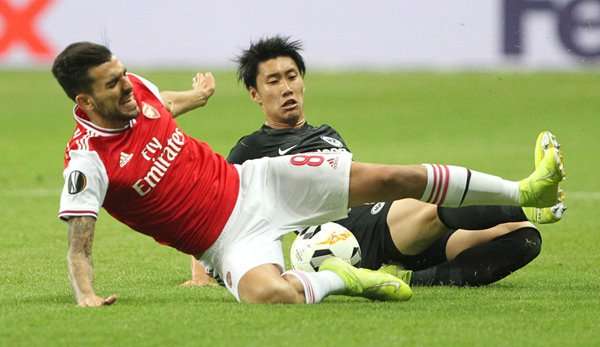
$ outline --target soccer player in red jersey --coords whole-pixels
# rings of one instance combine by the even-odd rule
[[[349,206],[361,205],[367,202],[414,198],[444,206],[457,206],[479,204],[514,205],[543,207],[555,204],[558,198],[558,184],[563,179],[562,160],[557,148],[551,148],[545,153],[539,168],[526,179],[516,182],[455,166],[437,165],[392,166],[353,162],[349,153],[316,153],[250,160],[241,165],[229,164],[206,144],[187,135],[176,124],[174,117],[205,104],[216,88],[212,74],[196,74],[192,90],[176,92],[161,91],[149,81],[128,72],[120,61],[104,46],[87,42],[70,44],[55,59],[52,72],[66,93],[76,104],[73,112],[76,128],[65,152],[65,183],[61,197],[59,217],[68,222],[69,237],[68,262],[69,274],[78,306],[100,306],[115,303],[116,296],[100,297],[94,292],[91,258],[93,237],[99,209],[103,207],[110,215],[135,230],[152,237],[159,242],[201,259],[218,273],[237,300],[253,303],[317,303],[330,294],[356,295],[379,300],[408,300],[412,295],[410,288],[401,280],[392,275],[353,267],[335,258],[325,261],[318,272],[284,271],[280,237],[295,227],[322,223],[345,217]],[[280,107],[289,113],[295,113],[303,95],[285,80],[273,83],[271,107]]]

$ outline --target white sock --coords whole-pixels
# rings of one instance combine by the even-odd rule
[[[428,176],[427,185],[421,200],[441,206],[450,207],[457,207],[471,205],[508,205],[519,206],[519,186],[518,182],[506,180],[500,177],[479,172],[456,166],[433,164],[422,164],[426,167]]]
[[[321,302],[327,295],[341,291],[346,287],[343,281],[338,275],[331,271],[308,272],[297,270],[289,270],[281,275],[292,275],[298,279],[303,285],[305,296],[305,303],[310,304]]]

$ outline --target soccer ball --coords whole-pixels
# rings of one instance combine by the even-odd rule
[[[359,265],[361,258],[360,247],[357,240],[351,232],[340,224],[332,222],[320,225],[308,227],[299,234],[291,246],[290,257],[293,269],[311,272],[317,272],[322,262],[329,257],[335,256],[343,260],[352,265]]]

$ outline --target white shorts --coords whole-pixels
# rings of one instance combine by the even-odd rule
[[[240,166],[236,166],[240,174],[240,188],[237,201],[230,217],[218,239],[210,248],[201,255],[200,261],[220,276],[228,289],[239,302],[238,285],[243,275],[251,269],[264,264],[275,264],[283,270],[285,268],[281,240],[282,236],[302,226],[319,224],[347,217],[350,170],[353,155],[349,153],[306,153],[294,155],[246,161]]]

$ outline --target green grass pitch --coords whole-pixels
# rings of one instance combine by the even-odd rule
[[[332,297],[314,306],[240,305],[222,288],[182,288],[177,285],[189,277],[189,258],[125,228],[103,212],[98,223],[94,247],[95,285],[98,295],[119,294],[117,304],[99,309],[82,309],[75,306],[66,272],[66,226],[56,218],[60,190],[63,150],[73,128],[70,103],[48,72],[4,72],[0,73],[0,205],[0,346],[170,346],[345,346],[583,346],[600,345],[600,198],[599,93],[600,74],[594,72],[521,74],[503,73],[310,73],[306,80],[306,113],[311,124],[330,123],[342,133],[359,161],[398,163],[442,162],[462,165],[518,180],[531,172],[534,139],[539,131],[548,128],[557,134],[565,152],[568,180],[564,183],[569,209],[565,220],[557,225],[542,226],[543,253],[530,265],[498,283],[482,288],[415,288],[413,300],[405,303],[376,303],[354,298]],[[240,135],[257,129],[262,120],[259,109],[251,101],[231,71],[217,72],[217,92],[206,107],[184,116],[178,121],[185,131],[210,143],[215,150],[225,155]],[[140,71],[164,89],[181,89],[190,87],[192,72]]]

